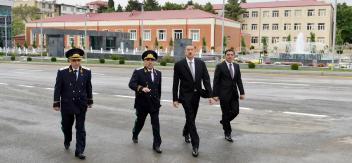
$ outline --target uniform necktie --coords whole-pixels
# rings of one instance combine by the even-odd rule
[[[78,71],[76,70],[72,71],[74,72],[76,78],[75,78],[77,81],[78,77]]]
[[[193,79],[194,82],[195,80],[195,75],[192,64],[193,64],[193,62],[189,62],[189,66]]]
[[[234,75],[233,66],[231,62],[229,65],[229,68],[232,80],[234,77]]]

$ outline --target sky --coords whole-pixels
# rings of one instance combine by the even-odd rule
[[[71,0],[57,0],[57,2],[62,3],[74,5],[83,5],[87,3],[96,0],[74,0],[74,2]],[[221,3],[224,1],[222,0],[193,0],[193,2],[200,3],[200,4],[204,4],[208,2],[211,2],[212,4]],[[186,3],[189,1],[187,0],[158,0],[159,4],[163,4],[166,2],[182,3]],[[127,4],[128,0],[114,0],[115,4],[116,7],[118,5],[116,4],[121,4],[124,8]],[[276,0],[247,0],[247,2],[259,2],[274,1],[278,1]],[[337,0],[338,3],[347,2],[347,3],[352,5],[352,0]],[[141,1],[143,0],[139,0]],[[335,0],[331,0],[333,1]]]

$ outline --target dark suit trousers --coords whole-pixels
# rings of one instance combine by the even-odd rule
[[[144,125],[147,115],[149,114],[151,118],[151,122],[153,133],[154,140],[153,141],[153,147],[159,147],[161,144],[160,128],[159,119],[159,111],[154,111],[156,112],[149,113],[145,111],[141,111],[138,109],[136,109],[136,113],[137,117],[134,125],[133,132],[133,136],[134,138],[138,138],[138,136]]]
[[[72,128],[75,118],[76,120],[76,125],[75,123],[76,133],[76,153],[83,153],[85,149],[86,144],[86,140],[85,121],[86,111],[85,111],[78,114],[65,113],[61,112],[62,118],[61,125],[62,123],[62,130],[64,134],[65,139],[65,143],[70,143],[72,140]]]
[[[183,131],[183,136],[190,135],[191,139],[192,145],[194,148],[198,148],[199,146],[199,135],[198,135],[195,123],[195,121],[199,105],[200,98],[200,94],[196,92],[195,92],[191,98],[185,98],[185,99],[182,103],[185,112],[186,122]]]
[[[220,104],[222,112],[222,120],[219,122],[223,125],[224,133],[227,134],[231,134],[232,131],[230,122],[239,114],[239,102],[237,98],[232,97],[232,99],[226,100],[221,100],[220,98]]]

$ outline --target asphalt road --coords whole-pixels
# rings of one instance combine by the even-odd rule
[[[185,121],[183,108],[175,109],[171,107],[172,71],[163,70],[162,103],[160,118],[163,154],[155,154],[152,149],[152,134],[149,116],[139,138],[139,144],[133,144],[131,140],[131,133],[135,117],[133,106],[133,93],[127,86],[133,69],[123,68],[91,67],[93,74],[94,107],[88,111],[86,120],[87,140],[86,154],[88,163],[95,162],[103,163],[107,162],[128,163],[152,162],[181,163],[195,162],[204,163],[214,162],[219,163],[289,163],[293,162],[308,163],[346,163],[352,161],[352,86],[352,77],[324,77],[304,75],[267,74],[247,73],[242,73],[246,95],[246,100],[240,103],[241,108],[240,115],[232,122],[234,143],[229,143],[224,140],[222,128],[219,122],[221,115],[219,105],[208,106],[207,101],[202,98],[196,122],[200,138],[200,154],[198,158],[193,158],[191,154],[191,146],[183,142],[182,129]],[[62,66],[52,65],[0,64],[0,162],[24,162],[29,163],[68,162],[83,162],[74,158],[74,145],[66,152],[63,147],[63,135],[60,128],[60,114],[52,110],[53,88],[57,70]],[[212,77],[214,72],[209,72]]]

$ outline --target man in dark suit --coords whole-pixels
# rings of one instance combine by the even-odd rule
[[[212,91],[211,88],[210,80],[207,68],[204,62],[199,59],[194,57],[194,46],[188,45],[186,48],[186,58],[174,64],[174,70],[173,93],[173,105],[177,109],[180,102],[183,106],[186,117],[186,122],[183,131],[183,135],[185,138],[185,142],[188,143],[192,142],[193,149],[192,154],[194,157],[198,157],[199,137],[196,128],[195,121],[199,105],[200,97],[209,98],[209,102],[211,102],[210,96]],[[202,81],[205,88],[205,91],[202,87]]]
[[[155,69],[154,68],[154,64],[158,57],[156,52],[151,50],[147,50],[142,54],[142,58],[144,62],[144,67],[134,71],[129,83],[129,87],[135,92],[135,97],[136,95],[134,107],[136,109],[136,113],[137,117],[134,126],[132,139],[134,143],[138,143],[138,136],[144,125],[146,117],[149,114],[151,118],[151,122],[152,126],[154,140],[153,143],[153,150],[158,153],[162,153],[162,150],[160,149],[161,141],[159,119],[159,110],[161,106],[160,104],[161,92],[161,72]]]
[[[75,156],[80,159],[85,159],[84,150],[85,150],[86,142],[85,119],[87,108],[91,108],[93,103],[92,90],[91,77],[91,73],[90,69],[80,66],[81,56],[85,55],[83,50],[75,48],[66,52],[66,56],[71,65],[60,69],[57,74],[55,87],[54,94],[54,98],[53,109],[56,111],[61,111],[61,115],[62,119],[61,123],[62,125],[62,130],[64,134],[64,146],[67,151],[69,149],[72,138],[72,127],[75,119],[76,121],[76,147]]]
[[[220,104],[222,112],[222,119],[220,122],[223,126],[226,141],[233,142],[231,135],[232,130],[230,122],[239,114],[239,97],[242,101],[245,97],[245,94],[242,82],[240,68],[238,64],[234,63],[234,51],[231,49],[225,51],[225,61],[217,65],[215,71],[214,75],[213,88],[213,98],[216,102],[220,100]],[[240,97],[238,93],[238,89],[240,93]]]

